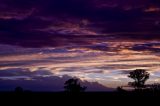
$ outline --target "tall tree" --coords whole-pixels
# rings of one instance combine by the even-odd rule
[[[128,77],[133,79],[135,81],[133,82],[129,82],[129,85],[135,87],[135,89],[140,89],[145,87],[145,83],[149,78],[150,75],[146,70],[142,69],[137,69],[129,73]]]
[[[64,88],[66,92],[76,93],[80,92],[84,92],[86,88],[85,86],[82,87],[78,81],[78,79],[76,79],[72,78],[72,79],[67,80],[64,85]]]

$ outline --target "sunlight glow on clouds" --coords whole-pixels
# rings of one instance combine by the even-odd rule
[[[0,62],[1,63],[0,68],[2,70],[6,69],[19,68],[27,68],[32,71],[35,71],[41,69],[50,70],[53,74],[58,75],[58,76],[67,74],[67,75],[79,77],[81,80],[97,81],[102,84],[108,86],[107,83],[108,84],[112,87],[116,87],[116,85],[110,83],[113,81],[118,83],[120,81],[123,85],[127,83],[128,79],[126,75],[121,75],[121,72],[126,71],[135,70],[133,69],[142,68],[148,70],[152,73],[156,72],[159,70],[160,62],[159,64],[160,59],[159,56],[153,54],[156,52],[147,52],[139,50],[137,51],[131,48],[134,46],[139,44],[138,43],[129,42],[131,43],[126,42],[122,43],[117,42],[117,43],[108,42],[108,43],[103,44],[104,48],[107,46],[108,49],[105,50],[98,46],[94,47],[95,45],[86,46],[78,47],[74,46],[70,47],[66,46],[59,48],[39,48],[41,49],[35,48],[26,48],[1,45],[1,48],[5,47],[5,52],[7,53],[3,54],[4,50],[0,52],[1,55]],[[9,47],[10,48],[14,48],[18,51],[13,50],[11,55]],[[147,45],[149,44],[143,43],[143,45]],[[153,80],[157,80],[154,77]],[[141,42],[139,45],[142,44]],[[154,49],[154,46],[150,46],[153,47]],[[149,49],[146,50],[149,51]]]

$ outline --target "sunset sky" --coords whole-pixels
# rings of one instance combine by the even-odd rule
[[[0,90],[10,90],[17,86],[21,86],[31,90],[49,90],[50,85],[55,85],[55,91],[61,90],[60,85],[63,85],[64,80],[60,83],[55,79],[62,79],[66,77],[79,77],[82,81],[95,82],[95,86],[101,84],[109,88],[116,88],[117,86],[126,85],[132,80],[127,77],[129,72],[135,69],[146,69],[151,75],[148,83],[160,83],[160,5],[160,0],[0,0]],[[94,88],[95,91],[101,89]]]

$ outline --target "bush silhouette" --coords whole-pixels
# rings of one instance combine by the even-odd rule
[[[23,92],[23,88],[21,87],[16,87],[15,90],[16,93],[22,93]]]
[[[83,92],[87,89],[86,88],[85,86],[82,87],[79,82],[78,79],[76,79],[72,78],[72,79],[67,80],[64,85],[64,88],[66,92],[76,93]]]
[[[154,83],[156,84],[152,84],[150,87],[150,90],[154,92],[160,92],[160,84],[158,83]]]
[[[135,81],[133,82],[129,82],[129,85],[135,87],[133,88],[138,89],[145,88],[145,83],[149,78],[150,75],[146,70],[142,69],[137,69],[129,73],[128,77],[133,79]]]
[[[123,88],[122,86],[118,86],[116,90],[118,91],[116,92],[126,92]]]

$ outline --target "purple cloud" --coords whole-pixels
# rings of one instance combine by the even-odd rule
[[[0,10],[2,13],[0,16],[0,43],[5,44],[16,45],[26,47],[54,47],[74,44],[77,45],[85,45],[92,43],[91,40],[99,40],[100,38],[105,40],[106,36],[102,36],[105,34],[112,33],[117,33],[107,36],[108,38],[114,36],[115,40],[119,39],[158,39],[160,38],[159,34],[160,22],[158,13],[144,13],[145,8],[159,8],[159,1],[141,0],[142,1],[136,0],[124,0],[124,3],[120,0],[111,0],[113,1],[107,0],[75,0],[49,0],[45,1],[41,0],[22,0],[24,1],[18,0],[14,1],[10,0],[0,0]],[[116,34],[121,32],[131,32],[128,34]],[[84,19],[89,21],[90,23],[86,24],[81,20],[85,20]],[[89,35],[98,35],[96,36],[87,36]],[[133,32],[138,32],[134,35]]]

